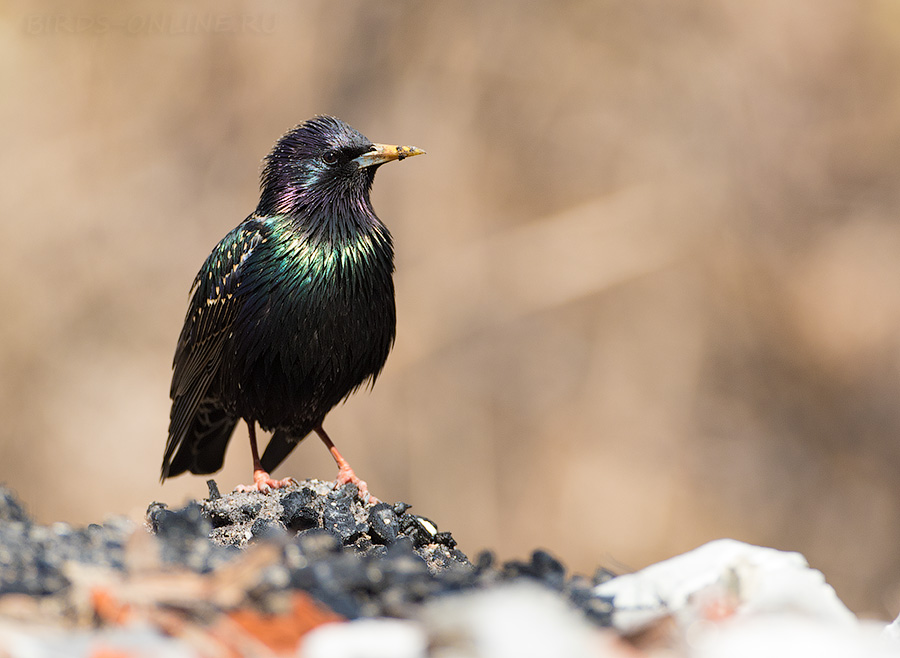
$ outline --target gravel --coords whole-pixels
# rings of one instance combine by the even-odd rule
[[[703,658],[742,655],[896,656],[896,628],[864,627],[801,555],[721,539],[621,578],[601,569],[591,578],[569,574],[564,564],[544,550],[535,550],[528,559],[499,563],[489,551],[470,558],[457,548],[454,537],[404,503],[363,502],[352,485],[335,490],[328,482],[308,480],[275,492],[221,494],[211,480],[209,497],[175,509],[153,502],[142,520],[118,518],[80,528],[64,524],[36,525],[11,490],[0,487],[0,654],[14,658],[54,655],[93,658],[103,655],[166,658],[215,655],[294,655],[306,658],[357,658],[361,656],[403,658],[526,658],[553,655],[590,658],[663,655]]]
[[[256,545],[276,546],[279,558],[262,570],[248,595],[260,610],[275,609],[286,593],[301,591],[344,618],[390,617],[413,618],[422,603],[452,592],[487,589],[514,581],[530,581],[556,593],[583,612],[586,619],[598,626],[610,624],[610,602],[591,593],[596,584],[612,575],[601,570],[593,579],[568,575],[564,564],[543,550],[535,550],[528,560],[497,563],[492,553],[484,551],[471,560],[458,548],[451,533],[440,531],[434,521],[413,513],[409,504],[362,502],[353,484],[335,490],[330,483],[311,479],[265,494],[254,492],[221,495],[211,479],[209,497],[174,510],[156,501],[148,507],[144,528],[122,517],[79,529],[63,523],[45,526],[34,523],[11,490],[0,487],[0,595],[15,593],[38,597],[66,597],[72,588],[70,576],[72,563],[100,568],[124,577],[134,568],[127,551],[135,533],[155,534],[156,558],[167,569],[183,569],[198,574],[215,574]]]

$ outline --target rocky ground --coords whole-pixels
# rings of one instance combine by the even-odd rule
[[[364,503],[353,484],[335,490],[330,482],[307,480],[290,487],[263,494],[256,492],[221,495],[210,480],[210,498],[174,511],[154,502],[147,511],[150,529],[161,540],[164,559],[203,574],[230,560],[239,549],[263,542],[279,546],[282,552],[281,568],[270,575],[272,593],[290,589],[306,592],[345,618],[384,616],[406,618],[425,600],[448,592],[485,587],[510,580],[527,579],[554,589],[578,606],[591,622],[602,625],[609,622],[609,603],[590,595],[595,582],[567,574],[563,565],[550,554],[536,549],[528,562],[510,561],[498,566],[490,552],[483,552],[472,561],[457,548],[451,532],[441,532],[433,521],[413,513],[408,503]],[[594,576],[597,582],[612,575],[601,570]]]
[[[173,627],[193,629],[189,635],[210,633],[210,622],[222,615],[242,614],[261,619],[291,619],[309,617],[292,632],[296,635],[324,621],[369,618],[415,619],[426,603],[452,593],[487,590],[515,582],[528,582],[551,591],[579,612],[586,624],[601,627],[610,623],[610,600],[594,595],[591,588],[612,575],[600,569],[593,579],[570,575],[559,561],[542,550],[535,550],[528,560],[499,563],[486,551],[471,559],[457,548],[451,532],[440,531],[434,521],[413,513],[407,503],[362,502],[354,484],[335,489],[331,483],[311,479],[265,494],[256,492],[221,494],[211,479],[209,497],[174,510],[161,503],[150,504],[143,528],[124,518],[76,529],[63,523],[45,526],[34,523],[12,491],[0,488],[0,617],[42,626],[103,629],[138,620],[161,631],[160,637],[180,637]],[[255,629],[256,640],[266,645],[271,630]]]
[[[296,656],[307,658],[724,658],[798,656],[876,658],[900,655],[900,626],[859,622],[801,555],[721,539],[633,574],[615,577],[602,568],[591,578],[569,574],[561,561],[538,549],[527,560],[498,563],[488,551],[471,559],[457,548],[453,536],[403,503],[364,502],[353,485],[334,490],[331,483],[309,480],[269,493],[220,493],[212,480],[209,497],[176,510],[152,502],[142,522],[119,518],[77,529],[62,523],[45,526],[34,523],[12,491],[0,487],[0,658],[76,657],[81,658]]]

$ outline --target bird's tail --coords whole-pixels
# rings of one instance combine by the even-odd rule
[[[270,474],[277,466],[281,464],[284,460],[296,446],[306,435],[298,437],[294,435],[289,434],[283,430],[276,430],[269,442],[261,458],[262,467]]]
[[[223,464],[227,446],[235,427],[237,420],[220,407],[206,404],[202,404],[192,419],[183,437],[174,437],[170,434],[161,470],[161,481],[188,471],[195,474],[209,474],[220,470]]]

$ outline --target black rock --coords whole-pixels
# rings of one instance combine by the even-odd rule
[[[284,496],[281,500],[281,504],[284,510],[285,517],[291,516],[296,510],[309,505],[316,499],[316,495],[314,491],[308,487],[304,487],[300,489],[291,491]]]
[[[422,547],[435,541],[434,539],[437,534],[437,526],[432,522],[424,517],[408,514],[404,514],[400,519],[401,532],[409,537],[413,542],[416,547]]]
[[[404,502],[397,502],[393,504],[392,508],[394,512],[397,516],[402,516],[406,511],[413,506],[409,504]]]
[[[257,518],[253,523],[250,530],[253,540],[256,541],[263,539],[272,539],[284,536],[284,528],[278,522],[261,518]]]
[[[534,575],[545,584],[550,587],[556,589],[561,589],[565,581],[565,568],[558,560],[545,551],[541,550],[535,550],[532,554],[531,564]]]
[[[301,507],[294,512],[290,517],[283,517],[283,521],[288,529],[295,532],[299,532],[321,526],[321,519],[322,515],[315,509],[307,506],[308,507]]]
[[[156,506],[147,514],[154,532],[164,538],[171,541],[183,541],[201,538],[206,539],[212,527],[210,521],[204,516],[200,507],[195,501],[178,511],[172,511],[163,506]]]
[[[263,505],[259,500],[248,500],[238,508],[239,518],[242,520],[252,520],[259,514],[262,509]]]
[[[320,526],[321,522],[321,513],[310,504],[316,499],[315,493],[307,487],[297,491],[292,491],[282,498],[281,503],[283,511],[281,517],[281,522],[291,531],[298,532]]]
[[[301,551],[301,553],[311,559],[324,558],[331,554],[338,554],[341,550],[341,543],[334,535],[320,528],[316,528],[302,532],[297,535],[296,542]]]
[[[0,486],[0,522],[30,522],[31,520],[24,508],[21,504],[12,490],[4,486]]]
[[[427,564],[415,551],[412,543],[406,538],[400,538],[387,549],[384,571],[388,580],[393,584],[399,583],[404,584],[420,579],[429,573]]]
[[[351,512],[348,499],[338,499],[328,501],[322,515],[322,523],[324,528],[340,539],[343,544],[351,544],[369,529],[366,524],[359,523]]]
[[[207,480],[207,484],[209,492],[209,500],[213,501],[219,499],[221,495],[217,485],[214,479]]]
[[[396,513],[392,507],[385,503],[377,503],[370,511],[368,517],[369,531],[373,541],[382,544],[390,544],[396,540],[400,531],[400,522]]]
[[[565,580],[565,570],[561,563],[544,550],[535,550],[529,562],[518,561],[514,560],[503,563],[503,575],[505,579],[528,578],[535,580],[553,589],[561,589]]]
[[[358,488],[353,483],[349,483],[334,489],[326,494],[327,500],[337,502],[343,504],[345,501],[348,506],[353,499],[358,497]]]
[[[492,569],[495,563],[495,556],[490,550],[482,550],[477,556],[474,564],[476,571],[480,573]]]

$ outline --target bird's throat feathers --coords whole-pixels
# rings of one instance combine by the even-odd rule
[[[368,186],[350,193],[335,193],[320,180],[313,188],[288,184],[281,187],[274,203],[269,205],[263,203],[266,199],[265,188],[254,219],[268,225],[270,234],[279,246],[277,250],[297,272],[316,272],[326,280],[336,279],[355,287],[358,277],[374,272],[383,272],[388,281],[393,270],[393,247],[390,232],[375,214],[370,202]],[[377,278],[379,286],[386,285]],[[300,262],[309,265],[297,267]]]
[[[274,215],[286,215],[301,219],[326,221],[332,217],[339,219],[357,215],[375,218],[370,199],[370,191],[374,177],[369,174],[351,182],[342,180],[308,180],[294,173],[289,176],[282,176],[275,172],[266,171],[263,175],[263,182],[260,200],[256,213],[261,216]]]
[[[276,240],[280,245],[279,250],[291,263],[308,263],[313,270],[302,267],[297,270],[305,273],[316,271],[322,275],[354,278],[374,269],[383,272],[389,278],[393,268],[393,249],[391,234],[369,208],[365,213],[341,207],[333,207],[326,210],[320,208],[256,219],[269,225]]]
[[[385,240],[390,244],[390,235],[386,227],[375,214],[366,194],[365,198],[339,199],[334,202],[302,206],[292,206],[289,211],[276,213],[272,219],[286,231],[300,237],[308,244],[335,247],[351,245],[369,236],[379,241]]]

